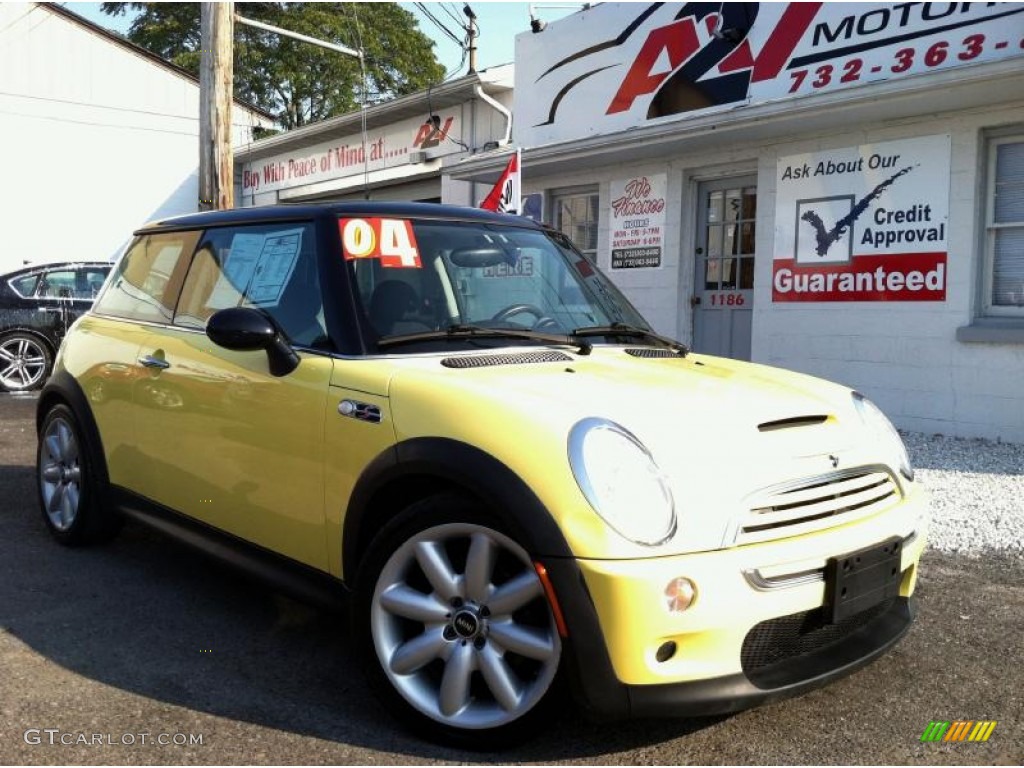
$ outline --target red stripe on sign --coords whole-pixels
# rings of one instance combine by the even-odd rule
[[[871,255],[854,256],[850,263],[817,265],[799,264],[793,259],[776,259],[773,264],[772,298],[774,302],[900,301],[945,301],[947,252],[924,253]]]

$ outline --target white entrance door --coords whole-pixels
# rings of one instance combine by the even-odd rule
[[[694,306],[694,350],[703,353],[749,360],[751,355],[751,326],[754,280],[754,257],[756,206],[756,177],[751,176],[702,183],[699,187],[700,208],[697,219],[698,228]]]

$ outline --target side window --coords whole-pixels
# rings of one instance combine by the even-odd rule
[[[97,313],[121,318],[162,323],[169,323],[173,316],[175,304],[188,263],[200,234],[199,232],[176,232],[146,235],[136,240],[118,264],[115,273],[94,306]]]
[[[1024,318],[1024,135],[1017,135],[989,142],[989,181],[986,230],[986,289],[985,302],[987,314]]]
[[[23,298],[28,298],[32,297],[36,289],[39,278],[39,274],[32,274],[12,280],[9,283],[13,290]]]
[[[174,319],[175,325],[203,329],[211,315],[221,309],[239,306],[260,308],[272,317],[293,344],[318,348],[329,347],[324,324],[315,247],[314,226],[308,222],[209,229],[201,242],[188,272]]]
[[[97,295],[110,269],[91,267],[87,268],[82,267],[73,269],[57,270],[44,273],[35,289],[35,296],[42,298],[67,298],[92,301]]]
[[[109,268],[95,267],[86,267],[76,270],[76,282],[74,298],[92,301],[96,298],[100,291],[110,270]]]
[[[56,270],[43,273],[36,289],[35,295],[39,298],[73,298],[75,283],[75,274],[73,270],[64,270]]]

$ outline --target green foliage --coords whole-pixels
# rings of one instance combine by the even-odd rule
[[[375,103],[420,90],[441,81],[445,73],[433,51],[434,43],[419,30],[415,17],[395,3],[285,3],[257,2],[236,5],[236,11],[244,16],[316,38],[364,51],[366,101]],[[234,69],[235,95],[275,115],[286,130],[358,109],[365,93],[359,60],[302,42],[236,23]],[[201,56],[199,3],[129,3],[103,2],[102,11],[110,15],[122,15],[129,10],[138,13],[128,31],[128,39],[197,75]]]

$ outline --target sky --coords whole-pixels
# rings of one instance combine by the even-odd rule
[[[583,4],[558,3],[488,2],[473,0],[470,5],[477,16],[479,34],[478,41],[478,70],[514,61],[514,36],[530,29],[529,9],[531,5],[539,18],[546,22],[550,22],[582,8]],[[436,42],[435,53],[448,74],[454,73],[462,58],[462,50],[411,3],[399,3],[417,17],[421,30]],[[95,23],[122,33],[126,32],[130,23],[129,16],[113,17],[103,14],[98,3],[65,2],[61,4]],[[465,1],[444,3],[436,2],[424,3],[436,18],[461,37],[463,33],[457,27],[449,12],[464,23],[465,17],[461,10]],[[240,2],[235,4],[238,12],[244,16],[244,3]],[[468,66],[464,64],[457,74],[465,74]]]

